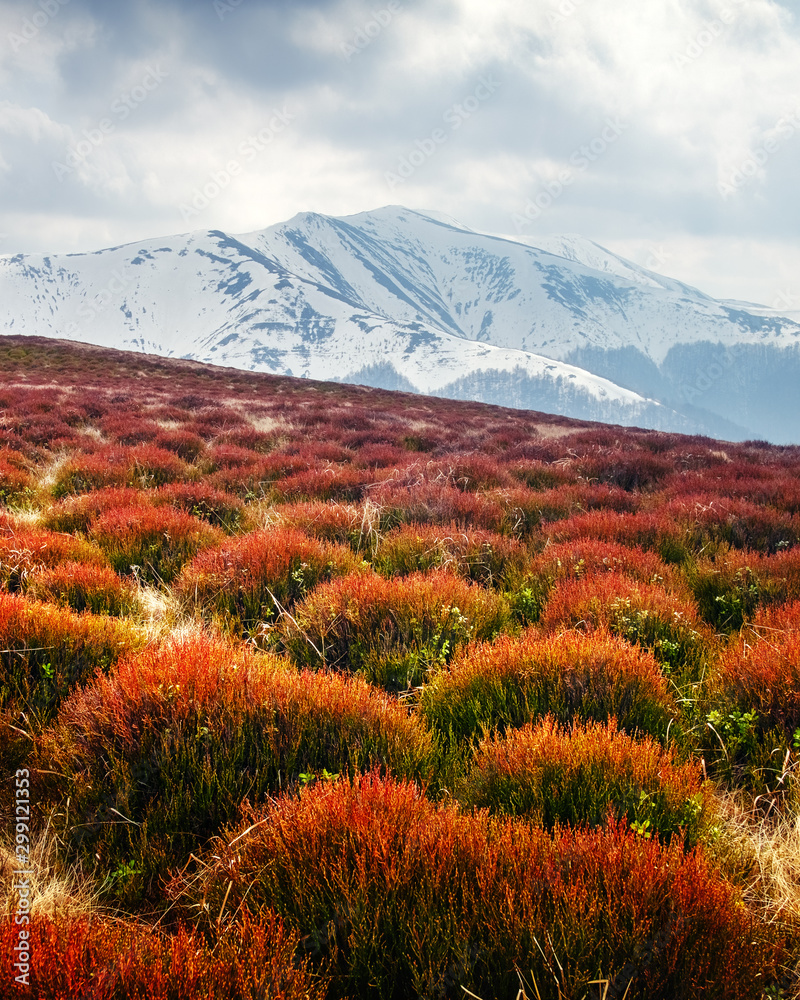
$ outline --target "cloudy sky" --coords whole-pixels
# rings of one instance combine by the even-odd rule
[[[654,269],[695,284],[711,294],[800,310],[800,8],[795,0],[364,0],[0,0],[0,253],[79,251],[196,229],[251,232],[308,210],[343,216],[388,204],[443,211],[479,230],[526,235],[578,232]]]

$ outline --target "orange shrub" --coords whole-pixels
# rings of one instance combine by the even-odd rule
[[[125,582],[109,567],[77,562],[65,562],[57,566],[34,573],[27,585],[26,592],[31,597],[68,607],[76,611],[87,611],[100,615],[120,616],[133,612],[138,604],[135,590]]]
[[[88,493],[66,496],[45,511],[43,517],[44,524],[52,530],[69,533],[86,532],[93,521],[108,510],[115,508],[150,505],[154,496],[152,492],[145,492],[132,487],[107,487],[94,490]]]
[[[595,510],[588,513],[573,515],[548,527],[548,537],[553,542],[582,541],[592,539],[632,546],[655,552],[667,563],[679,563],[685,561],[690,552],[690,541],[687,529],[677,524],[660,510],[656,512],[640,511],[633,513],[622,513],[610,510]]]
[[[741,637],[724,652],[714,679],[714,684],[724,701],[742,712],[756,711],[759,727],[763,732],[776,727],[782,729],[790,739],[800,726],[800,601],[789,605],[757,614],[753,627],[744,630]]]
[[[299,935],[288,930],[281,919],[264,911],[257,923],[243,913],[225,936],[213,946],[199,934],[182,926],[169,935],[147,925],[95,917],[37,916],[22,929],[11,918],[0,921],[0,980],[14,984],[13,996],[25,1000],[118,1000],[123,997],[132,1000],[225,1000],[324,1000],[325,987],[296,956]],[[20,928],[27,932],[30,973],[28,983],[14,983],[20,971],[14,964],[19,961]]]
[[[540,620],[542,628],[551,632],[566,628],[578,628],[589,631],[599,628],[606,628],[628,641],[650,648],[664,668],[685,676],[695,677],[714,646],[714,636],[700,618],[694,602],[668,591],[660,584],[642,583],[614,572],[592,578],[565,579],[557,583],[550,594]]]
[[[240,526],[243,518],[244,506],[241,500],[232,494],[216,489],[204,483],[186,483],[168,484],[149,494],[154,506],[170,505],[178,508],[221,528],[227,532],[232,532]]]
[[[349,501],[359,500],[372,478],[364,470],[348,466],[333,466],[325,468],[311,468],[277,480],[272,484],[270,493],[279,501],[307,499]]]
[[[377,508],[371,518],[371,511],[363,506],[335,502],[311,501],[299,501],[294,503],[271,506],[266,510],[266,519],[261,509],[254,516],[266,521],[269,527],[286,527],[299,530],[312,537],[327,541],[348,545],[357,552],[369,547],[375,526],[372,519],[377,519]]]
[[[539,722],[483,740],[478,749],[461,798],[466,805],[529,818],[551,830],[555,825],[598,826],[610,819],[625,820],[641,833],[667,840],[680,831],[691,844],[696,843],[709,818],[710,799],[703,791],[699,763],[676,763],[673,753],[649,737],[635,739],[618,729],[614,719],[604,723],[574,723],[571,728],[562,728],[550,715]]]
[[[517,638],[501,637],[493,643],[473,644],[460,652],[448,669],[437,674],[421,695],[420,710],[433,728],[444,735],[451,734],[454,740],[474,739],[492,731],[518,727],[550,713],[562,724],[577,720],[606,721],[616,716],[621,727],[630,732],[640,731],[662,738],[675,711],[665,677],[651,654],[602,632],[588,635],[576,632],[544,637],[535,629],[530,629]]]
[[[679,841],[667,847],[616,825],[597,831],[558,829],[554,835],[531,824],[460,815],[455,808],[427,802],[415,787],[371,776],[306,790],[299,798],[286,796],[250,815],[212,849],[197,885],[187,889],[178,877],[170,890],[214,918],[225,905],[230,913],[246,907],[254,916],[275,909],[297,933],[308,935],[320,954],[321,970],[336,981],[336,997],[372,996],[389,1000],[442,995],[513,996],[519,989],[518,969],[544,1000],[591,996],[599,976],[613,982],[615,995],[662,1000],[683,996],[724,1000],[756,1000],[776,977],[782,954],[773,931],[759,925],[738,894],[698,852],[685,853]]]
[[[143,644],[143,636],[129,624],[100,616],[81,615],[24,597],[0,593],[0,709],[29,712],[33,718],[44,720],[50,717],[67,694],[99,669],[106,669],[118,656]]]
[[[319,541],[291,528],[275,528],[245,535],[202,553],[185,569],[176,583],[175,591],[187,607],[192,607],[204,615],[221,619],[228,628],[236,633],[256,637],[280,608],[288,608],[318,583],[351,571],[357,564],[351,552],[343,547]]]
[[[19,503],[33,493],[34,483],[26,468],[24,456],[18,452],[7,449],[0,449],[0,503],[7,504]]]
[[[403,706],[357,679],[294,671],[284,662],[197,633],[167,641],[119,662],[109,676],[101,676],[67,700],[45,742],[50,768],[68,779],[73,840],[109,870],[131,858],[141,876],[123,888],[130,895],[153,892],[157,877],[172,865],[180,863],[223,823],[232,821],[243,798],[257,801],[297,783],[301,775],[359,771],[377,766],[395,774],[430,779],[436,755],[430,734]],[[112,822],[119,811],[131,821],[128,825]]]
[[[0,584],[11,590],[15,590],[25,586],[29,577],[38,570],[54,567],[65,562],[81,562],[95,566],[106,565],[106,559],[102,551],[95,545],[83,539],[73,537],[67,534],[38,529],[15,527],[0,531]]]
[[[430,482],[423,479],[408,485],[401,485],[390,480],[370,491],[370,498],[381,510],[381,523],[384,528],[390,528],[402,524],[430,524],[445,525],[456,524],[460,528],[472,527],[498,531],[502,530],[504,522],[504,508],[498,499],[481,494],[466,493],[445,482]]]
[[[138,578],[150,582],[171,582],[185,563],[196,555],[199,550],[219,542],[223,534],[205,522],[185,512],[166,507],[132,506],[108,509],[94,521],[89,530],[90,537],[103,549],[113,567],[120,573],[136,572]]]
[[[426,575],[416,573],[404,578],[388,580],[373,573],[351,575],[317,587],[279,626],[280,640],[298,664],[362,672],[368,679],[396,691],[419,684],[450,658],[456,648],[473,638],[489,639],[509,625],[510,609],[504,598],[443,571],[436,571]]]

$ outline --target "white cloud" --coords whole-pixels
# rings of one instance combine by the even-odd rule
[[[800,35],[787,7],[769,0],[652,0],[637,6],[623,0],[495,0],[404,0],[390,12],[387,0],[322,2],[245,1],[220,22],[212,7],[183,0],[122,6],[72,0],[18,52],[2,42],[31,8],[29,4],[0,2],[0,81],[9,100],[0,106],[0,228],[8,234],[2,250],[80,249],[199,227],[245,231],[290,217],[301,209],[348,214],[390,202],[440,209],[481,229],[513,232],[512,219],[568,169],[575,174],[560,196],[532,222],[527,234],[576,231],[640,258],[653,244],[669,246],[676,275],[713,293],[762,300],[770,295],[770,272],[781,276],[800,263],[793,239],[800,217],[795,191],[800,135],[780,128],[781,117],[796,110]],[[52,161],[93,131],[119,93],[133,86],[154,60],[164,65],[169,77],[113,129],[61,184],[53,177]],[[385,174],[442,123],[448,108],[467,97],[487,72],[501,79],[502,87],[403,182],[391,189]],[[242,168],[187,226],[178,207],[233,161]],[[601,135],[608,117],[623,119],[626,131],[584,170],[575,168],[575,152]],[[291,112],[293,121],[252,157],[242,154],[243,143],[267,127],[276,109]],[[725,198],[718,185],[745,165],[747,179]],[[348,59],[342,49],[361,30],[369,41]]]

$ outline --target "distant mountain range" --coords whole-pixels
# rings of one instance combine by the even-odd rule
[[[439,214],[389,207],[340,219],[306,212],[284,223],[238,237],[214,230],[148,240],[86,254],[20,255],[0,258],[0,333],[54,337],[247,369],[478,400],[596,420],[734,439],[764,438],[777,443],[800,442],[800,323],[763,306],[714,299],[689,286],[640,267],[579,236],[519,238],[479,233]]]

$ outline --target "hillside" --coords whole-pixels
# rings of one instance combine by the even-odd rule
[[[268,229],[237,235],[211,231],[157,238],[83,254],[0,257],[0,332],[61,338],[254,370],[491,402],[614,423],[740,439],[757,437],[782,442],[800,439],[800,419],[794,389],[800,369],[800,325],[763,307],[716,301],[698,290],[635,265],[578,236],[544,237],[537,242],[473,231],[452,219],[393,206],[344,218],[305,213]]]
[[[800,449],[595,423],[519,409],[228,368],[51,339],[11,336],[0,340],[0,860],[3,871],[0,983],[26,972],[15,997],[174,1000],[449,1000],[455,998],[790,1000],[800,989],[800,880],[797,830],[800,693]],[[31,871],[25,939],[19,937],[16,870]]]

